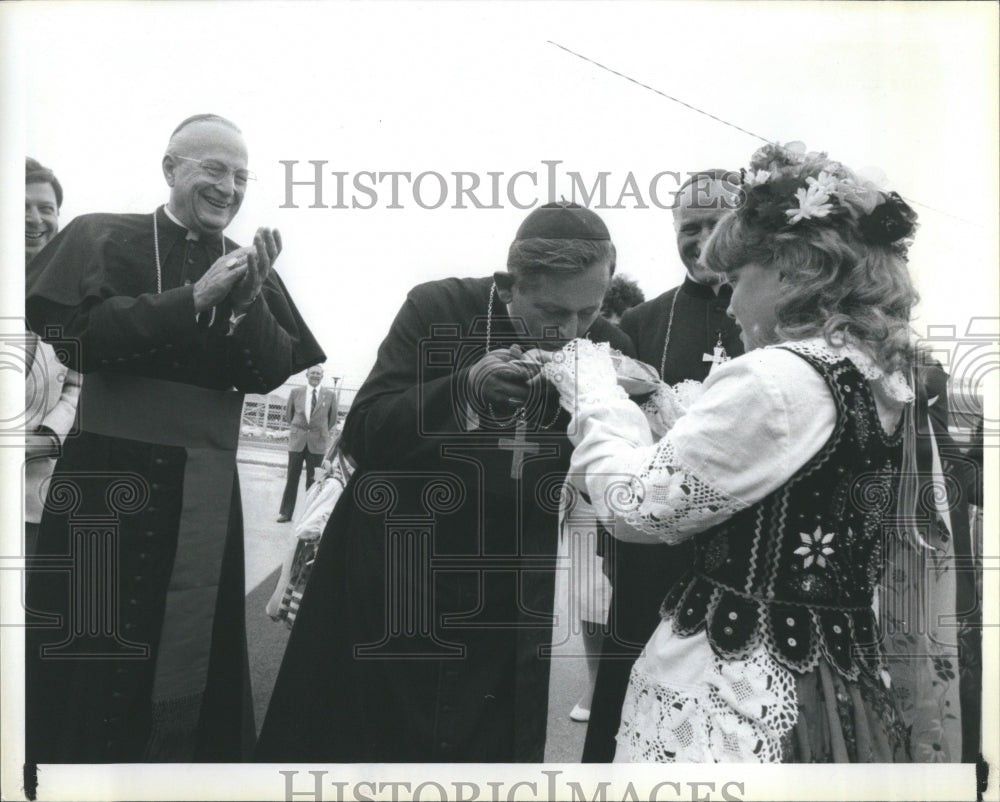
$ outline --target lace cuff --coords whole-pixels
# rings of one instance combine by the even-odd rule
[[[658,438],[662,436],[672,428],[679,418],[686,414],[687,410],[704,393],[704,386],[700,381],[686,380],[674,385],[660,384],[655,393],[640,407],[648,420],[653,435]]]
[[[744,660],[725,660],[715,655],[703,678],[693,686],[667,684],[646,671],[644,656],[633,667],[622,712],[621,725],[617,738],[619,748],[631,762],[744,762],[777,763],[782,761],[784,738],[794,726],[798,713],[795,679],[791,673],[775,661],[761,648]]]
[[[596,343],[583,339],[578,339],[571,342],[553,356],[552,360],[543,367],[544,374],[560,392],[560,404],[571,413],[575,413],[578,407],[605,404],[628,399],[627,393],[618,385],[615,368],[611,358],[610,346],[606,343]]]
[[[680,460],[669,433],[658,445],[652,460],[637,476],[624,485],[616,486],[608,499],[610,508],[633,528],[654,536],[668,543],[680,542],[721,522],[749,506],[746,502],[724,493],[702,479]]]

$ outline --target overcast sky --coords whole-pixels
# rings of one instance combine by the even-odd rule
[[[4,222],[7,277],[22,270],[18,199],[21,155],[30,154],[55,170],[66,188],[62,222],[90,211],[148,212],[168,198],[159,163],[169,133],[181,118],[209,110],[236,120],[249,140],[251,168],[259,175],[229,233],[245,243],[259,224],[279,227],[287,246],[276,266],[328,356],[327,373],[360,384],[405,293],[414,283],[451,275],[484,275],[504,265],[507,246],[525,212],[510,205],[505,187],[518,170],[538,174],[538,190],[523,176],[515,180],[515,200],[523,203],[571,193],[573,170],[590,186],[605,171],[611,206],[633,176],[640,195],[623,198],[625,208],[602,211],[619,250],[619,270],[637,279],[649,298],[680,282],[683,274],[673,241],[670,212],[656,208],[648,187],[656,173],[744,165],[761,141],[580,60],[547,43],[552,40],[769,140],[800,140],[854,167],[878,166],[903,196],[946,213],[916,206],[922,221],[911,263],[924,299],[917,324],[953,325],[963,334],[970,315],[996,315],[996,8],[995,4],[805,3],[560,4],[117,4],[3,4],[4,141],[9,184]],[[311,160],[324,161],[324,202],[336,204],[336,172],[345,173],[344,204],[373,202],[351,184],[363,171],[441,174],[449,185],[441,208],[422,209],[409,182],[401,180],[396,210],[385,179],[372,209],[314,209],[311,187],[294,188],[295,209],[287,209],[284,161],[297,161],[295,179],[312,177]],[[500,209],[456,208],[455,171],[480,176],[479,200],[490,205],[489,172],[499,173]],[[442,190],[432,174],[421,181],[419,201],[433,206]],[[669,203],[672,178],[660,179],[658,200]],[[546,161],[558,161],[556,187],[549,187]]]

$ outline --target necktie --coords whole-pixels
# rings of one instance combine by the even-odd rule
[[[310,416],[314,412],[317,406],[317,392],[315,388],[313,388],[312,393],[312,400],[310,410]]]

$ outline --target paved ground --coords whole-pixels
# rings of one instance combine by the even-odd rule
[[[292,524],[277,524],[276,517],[284,484],[286,452],[257,448],[241,448],[239,470],[243,501],[246,538],[246,578],[248,638],[257,727],[261,726],[289,633],[285,625],[272,622],[264,612],[264,607],[274,588],[280,565],[292,542]],[[555,645],[550,684],[550,701],[546,761],[556,763],[579,762],[586,726],[571,721],[568,714],[579,697],[586,679],[586,670],[579,636],[566,620],[565,575],[561,574],[557,580],[556,603],[557,624],[552,641]],[[305,494],[300,486],[299,505]]]

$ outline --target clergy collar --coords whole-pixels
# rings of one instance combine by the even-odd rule
[[[722,285],[719,290],[718,295],[713,291],[712,287],[695,281],[689,275],[685,275],[684,283],[681,286],[684,293],[692,297],[709,300],[715,298],[730,298],[732,291],[731,287],[727,284]]]
[[[172,213],[167,204],[163,204],[162,208],[167,218],[173,223],[184,230],[186,232],[185,239],[190,240],[198,241],[202,239],[201,235],[197,232],[190,229]],[[219,240],[222,241],[224,237],[224,233],[219,233]],[[213,237],[206,237],[207,242]]]
[[[186,235],[185,238],[191,240],[199,240],[200,236],[199,233],[191,230],[172,213],[167,204],[164,204],[162,208],[165,214],[169,220],[186,231]]]

